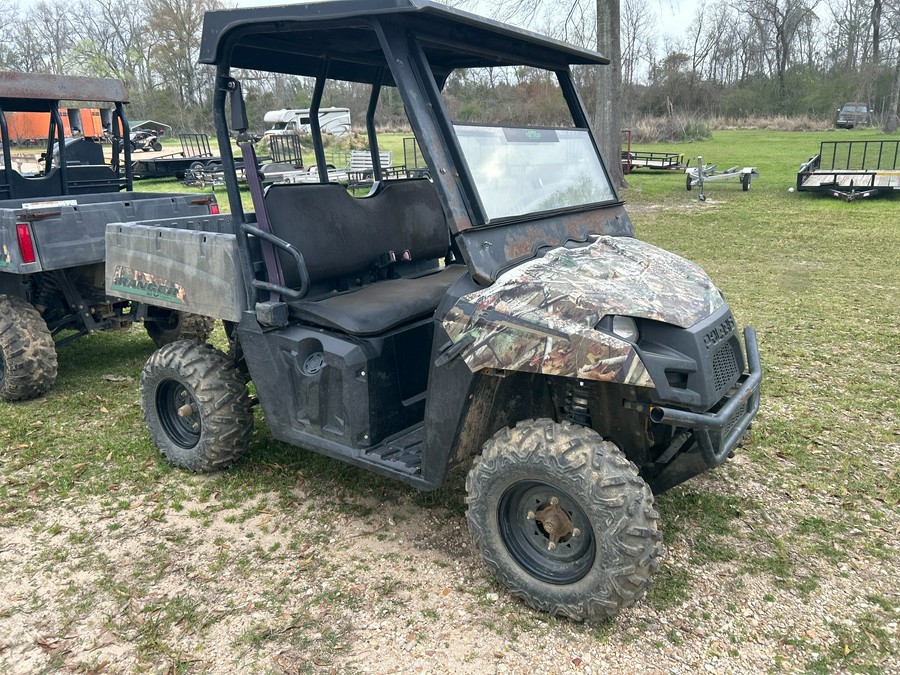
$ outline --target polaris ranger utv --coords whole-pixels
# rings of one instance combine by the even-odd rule
[[[0,170],[0,399],[19,400],[40,396],[50,388],[57,377],[57,348],[89,333],[126,327],[134,320],[143,320],[149,334],[159,346],[176,339],[207,338],[214,323],[208,318],[148,305],[142,301],[126,302],[106,297],[104,279],[104,233],[109,222],[167,216],[202,216],[218,210],[212,196],[133,192],[128,128],[123,105],[128,99],[122,81],[96,78],[5,72],[0,73],[0,139],[3,143]],[[108,164],[99,137],[67,135],[60,109],[61,100],[110,104],[110,126],[113,135],[111,160]],[[46,147],[42,156],[12,154],[17,112],[45,117]]]
[[[757,410],[761,374],[754,332],[746,328],[743,347],[734,318],[717,287],[697,265],[634,238],[632,224],[608,176],[569,66],[608,63],[601,55],[422,0],[343,0],[335,2],[209,12],[205,19],[200,61],[218,68],[214,110],[231,211],[201,231],[184,219],[109,226],[108,292],[133,297],[121,282],[141,275],[172,291],[164,306],[183,307],[225,320],[234,344],[229,356],[203,344],[174,343],[155,352],[141,374],[142,406],[154,442],[170,461],[191,471],[209,471],[233,463],[248,447],[252,418],[246,378],[251,379],[272,436],[431,491],[444,483],[452,466],[471,463],[467,480],[468,524],[486,563],[512,594],[541,610],[580,619],[607,617],[641,598],[657,565],[662,543],[652,495],[723,463],[742,441]],[[310,110],[320,183],[263,186],[247,171],[253,212],[243,206],[229,141],[236,135],[245,161],[253,154],[241,85],[232,69],[269,70],[316,78]],[[448,88],[457,70],[527,65],[537,81],[558,83],[560,121],[549,127],[454,120]],[[329,78],[371,85],[367,124],[376,184],[363,197],[328,179],[317,111]],[[429,169],[427,178],[385,179],[380,166],[375,119],[381,90],[396,86]]]

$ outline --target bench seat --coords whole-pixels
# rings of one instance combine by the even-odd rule
[[[451,286],[465,273],[467,268],[463,265],[451,265],[431,274],[420,277],[407,277],[374,283],[349,292],[338,294],[318,300],[302,300],[289,302],[290,313],[302,321],[325,328],[337,330],[354,335],[366,336],[380,334],[409,321],[433,314],[438,305]]]
[[[310,292],[306,298],[287,302],[291,316],[303,322],[353,335],[367,336],[379,334],[433,313],[450,287],[467,271],[464,265],[439,266],[451,246],[449,231],[435,187],[426,179],[384,181],[367,197],[355,198],[339,185],[272,185],[264,192],[265,207],[273,234],[291,244],[302,253],[310,282]],[[299,288],[299,272],[293,260],[280,250],[279,255],[285,286]]]

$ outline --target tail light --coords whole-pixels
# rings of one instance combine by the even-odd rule
[[[31,233],[27,224],[23,223],[16,224],[18,243],[23,264],[24,263],[34,263],[36,258]]]
[[[210,205],[210,214],[213,215],[219,215],[220,213],[219,208],[217,204],[214,203]]]

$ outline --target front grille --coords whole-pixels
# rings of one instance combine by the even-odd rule
[[[720,395],[731,386],[740,374],[737,361],[733,347],[730,343],[727,343],[714,354],[712,362],[714,383],[716,394]]]
[[[727,438],[732,431],[745,415],[747,410],[747,403],[744,401],[732,415],[727,422],[722,431],[722,438]]]

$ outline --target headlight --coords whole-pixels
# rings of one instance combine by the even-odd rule
[[[639,337],[639,333],[637,324],[633,318],[622,316],[613,316],[611,329],[614,334],[623,339],[629,342],[636,343]]]
[[[623,316],[611,316],[607,315],[601,319],[596,326],[596,328],[612,334],[621,339],[630,342],[635,343],[639,340],[640,335],[637,323],[634,318]]]

